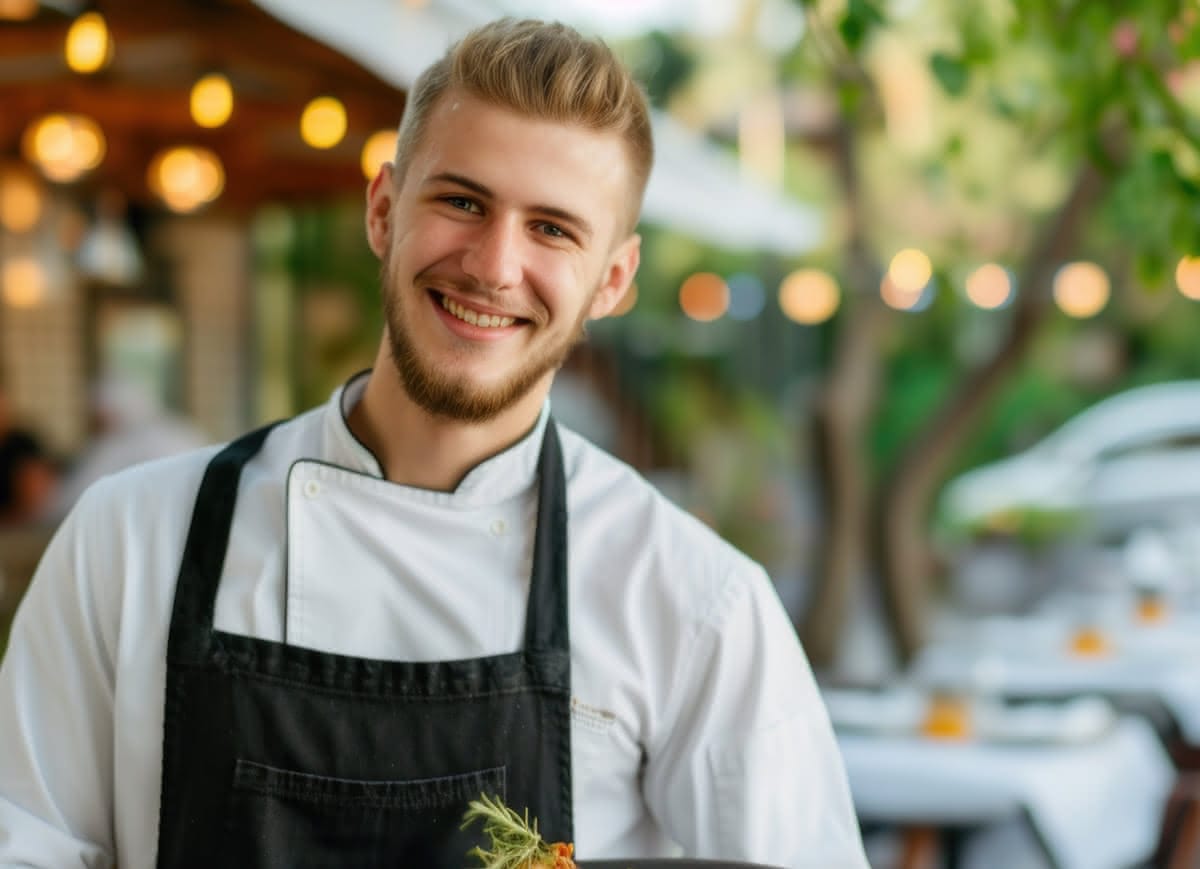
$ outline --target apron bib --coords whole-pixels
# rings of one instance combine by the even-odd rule
[[[233,442],[211,460],[199,488],[176,591],[168,644],[158,867],[320,868],[427,867],[454,869],[469,865],[468,850],[485,842],[478,824],[459,829],[468,802],[484,792],[537,819],[544,839],[571,841],[570,669],[567,618],[565,482],[556,427],[547,423],[539,460],[539,501],[524,645],[520,651],[475,659],[437,662],[396,662],[344,656],[213,630],[215,604],[242,467],[260,450],[270,428],[256,430]]]

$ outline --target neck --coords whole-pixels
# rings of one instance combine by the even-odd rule
[[[452,492],[472,468],[516,443],[534,428],[541,410],[545,389],[536,389],[496,417],[483,423],[468,423],[431,414],[411,400],[386,354],[381,354],[369,378],[362,398],[350,412],[347,422],[352,432],[375,456],[380,463],[385,478],[392,482],[435,491]]]

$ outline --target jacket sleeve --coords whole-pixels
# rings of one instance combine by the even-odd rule
[[[0,671],[0,865],[112,867],[113,863],[113,645],[119,609],[120,568],[111,534],[101,534],[96,514],[103,512],[90,491],[53,536],[16,615]]]
[[[680,677],[668,728],[660,745],[648,747],[645,787],[647,802],[669,832],[689,856],[745,860],[800,869],[868,869],[838,747],[808,663],[791,624],[763,570],[756,568],[727,579],[693,636],[688,668]]]

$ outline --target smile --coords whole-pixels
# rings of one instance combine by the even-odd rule
[[[460,304],[439,293],[441,306],[456,318],[475,326],[483,328],[500,328],[514,325],[515,318],[506,316],[488,314],[475,311]]]

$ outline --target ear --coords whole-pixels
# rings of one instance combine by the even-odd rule
[[[367,240],[371,249],[377,257],[383,259],[390,245],[392,208],[396,192],[393,180],[393,163],[385,162],[369,185],[367,192],[367,202],[365,219]]]
[[[640,260],[640,236],[635,233],[619,245],[610,260],[605,279],[593,298],[588,314],[588,319],[600,319],[608,315],[619,303],[633,282]]]

